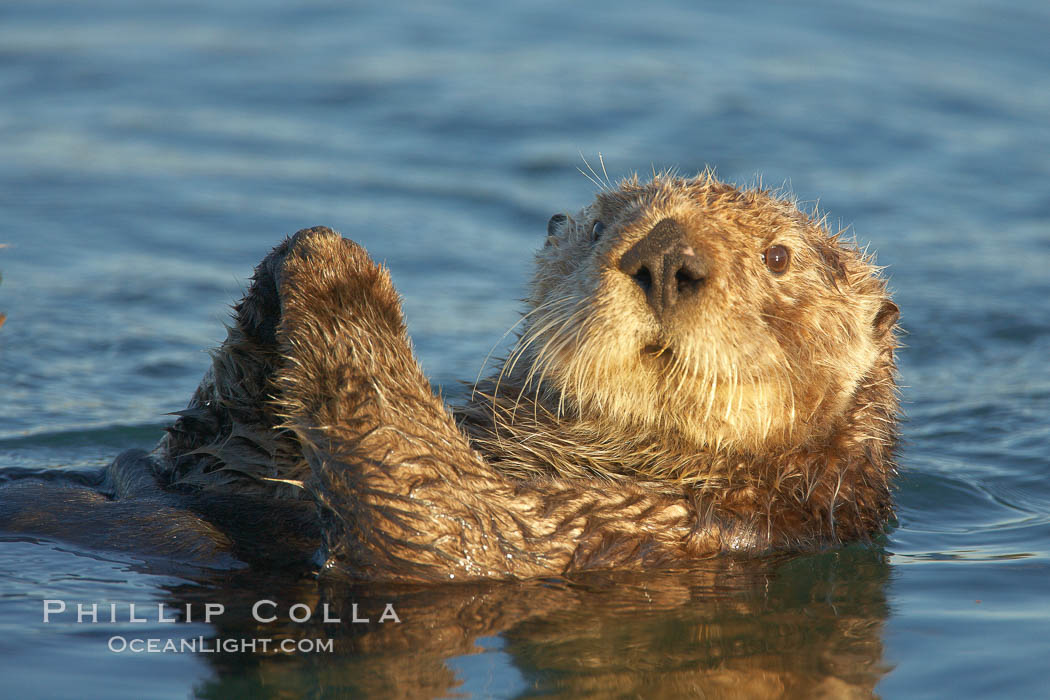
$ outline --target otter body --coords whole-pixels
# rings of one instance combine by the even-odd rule
[[[648,184],[630,180],[600,193],[587,209],[551,218],[516,345],[496,373],[476,385],[468,404],[448,410],[434,394],[412,353],[397,295],[387,274],[357,245],[324,228],[300,230],[261,262],[222,347],[192,400],[152,454],[119,458],[97,484],[64,485],[59,505],[44,516],[34,505],[34,489],[58,491],[54,484],[15,484],[0,491],[0,527],[132,548],[143,546],[171,556],[232,555],[235,559],[306,563],[317,549],[323,569],[373,581],[522,578],[606,567],[669,567],[721,553],[811,549],[872,537],[891,518],[897,412],[894,360],[897,310],[871,260],[815,219],[768,192],[736,189],[705,174],[691,180],[661,175]],[[154,523],[130,536],[126,522]],[[171,537],[189,545],[164,549]]]

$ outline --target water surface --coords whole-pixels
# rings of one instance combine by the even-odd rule
[[[595,187],[576,170],[601,158],[612,177],[675,166],[687,174],[710,164],[727,180],[789,187],[807,207],[819,204],[871,246],[888,270],[907,334],[900,361],[906,411],[898,524],[878,546],[761,562],[721,561],[691,572],[432,589],[372,590],[253,572],[193,571],[21,537],[0,538],[0,668],[11,697],[444,697],[733,695],[935,697],[1032,697],[1043,693],[1050,618],[1050,427],[1050,275],[1049,112],[1050,8],[1042,2],[820,2],[807,5],[577,2],[480,3],[172,2],[9,0],[0,9],[0,244],[0,310],[9,316],[0,333],[0,467],[81,469],[101,467],[123,448],[151,446],[194,389],[253,266],[283,236],[305,226],[326,224],[361,242],[392,270],[423,367],[448,395],[477,374],[483,357],[513,323],[548,216],[589,202]],[[42,623],[43,599],[185,604],[222,601],[231,609],[215,623]],[[248,634],[334,640],[331,653],[114,653],[106,647],[112,636],[214,639]],[[402,624],[254,623],[246,607],[262,596],[279,602],[398,607]]]

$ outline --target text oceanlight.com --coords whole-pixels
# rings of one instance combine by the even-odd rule
[[[229,638],[219,639],[200,637],[191,639],[129,638],[119,635],[108,638],[108,650],[117,653],[271,653],[275,652],[292,653],[332,653],[334,639],[247,639]]]

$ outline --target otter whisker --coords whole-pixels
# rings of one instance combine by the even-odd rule
[[[577,168],[580,172],[599,188],[599,191],[605,191],[608,189],[606,185],[601,182],[600,178],[586,158],[581,150],[579,154],[591,175],[586,174],[582,169]]]
[[[539,339],[547,338],[544,348],[563,330],[565,326],[574,320],[579,310],[572,312],[568,317],[560,318],[555,315],[546,323],[537,329],[530,328],[526,333],[527,341],[521,344],[520,350],[516,355],[510,371],[513,373],[514,366],[528,348]],[[533,354],[534,362],[541,362],[544,352],[542,348]],[[533,366],[526,378],[523,386],[527,386],[535,372],[535,366]],[[559,330],[551,332],[557,326]]]
[[[551,301],[542,303],[535,308],[522,315],[511,327],[507,329],[491,347],[484,359],[474,382],[474,389],[471,394],[471,399],[474,400],[474,392],[488,362],[496,348],[511,332],[534,314],[554,308],[567,299],[562,298]]]
[[[562,334],[566,327],[578,321],[578,317],[587,310],[581,302],[575,311],[563,321],[558,330],[552,333],[549,339],[537,353],[536,361],[527,376],[522,389],[522,393],[532,382],[538,367],[543,367],[539,382],[535,386],[535,392],[537,403],[539,400],[539,393],[543,384],[543,379],[547,370],[553,363],[562,349],[565,341]],[[556,353],[547,353],[553,342],[559,342]],[[519,393],[519,401],[523,394]]]
[[[589,180],[597,187],[599,188],[599,191],[604,190],[604,186],[598,181],[578,167],[577,166],[577,170]]]
[[[500,374],[500,381],[505,373],[513,374],[518,361],[523,358],[527,350],[538,340],[542,339],[550,329],[562,321],[556,314],[542,326],[529,328],[519,341],[515,351],[505,364]],[[513,415],[516,411],[519,404],[522,393],[528,385],[528,378],[522,384],[517,398],[511,410]],[[533,367],[534,369],[536,360],[534,358]]]
[[[564,319],[555,313],[552,313],[542,326],[529,326],[519,340],[513,356],[513,362],[508,362],[509,369],[509,373],[513,374],[516,363],[533,343],[547,335],[550,330],[560,323],[564,323]],[[567,297],[565,301],[570,301]],[[560,308],[563,304],[555,308]]]
[[[528,327],[524,334],[519,340],[511,354],[504,363],[495,383],[493,403],[493,410],[495,411],[496,402],[502,380],[507,373],[512,374],[517,363],[531,344],[544,332],[556,322],[556,316],[554,321],[543,327],[538,332]],[[557,309],[572,300],[571,297],[563,297],[549,304],[545,310],[549,311]]]
[[[536,352],[535,356],[538,361],[543,361],[548,355],[548,351],[552,343],[559,340],[563,335],[564,330],[569,326],[577,322],[586,310],[581,301],[577,301],[576,308],[566,317],[559,319],[553,319],[553,322],[544,327],[541,335],[547,336],[547,341]],[[527,381],[530,381],[535,374],[535,367],[527,374]],[[557,324],[557,330],[551,330],[551,329]]]
[[[589,333],[592,316],[588,315],[579,326],[576,334],[573,340],[573,345],[579,348],[581,335],[583,338],[589,337]],[[582,395],[582,387],[584,379],[584,373],[578,371],[572,373],[576,378],[576,384],[574,394],[577,398]],[[563,412],[565,396],[565,392],[563,388],[560,394],[557,412],[556,416],[561,416]],[[573,359],[575,365],[576,357],[584,356],[587,353],[578,353]]]
[[[598,151],[598,156],[605,182],[608,189],[612,189],[613,186],[608,175],[604,161],[602,153]]]

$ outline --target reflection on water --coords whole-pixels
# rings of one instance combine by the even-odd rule
[[[816,556],[756,561],[714,561],[691,571],[649,574],[601,573],[565,580],[395,588],[356,585],[342,581],[291,580],[252,572],[225,579],[165,586],[162,600],[171,607],[202,611],[206,602],[223,601],[227,608],[207,637],[214,644],[229,638],[332,640],[332,653],[272,654],[217,653],[205,655],[216,674],[194,691],[201,698],[320,697],[425,698],[451,696],[466,689],[485,694],[477,678],[460,674],[464,658],[487,654],[498,674],[489,690],[501,696],[514,692],[566,698],[619,696],[652,698],[709,697],[868,697],[887,668],[882,658],[881,630],[888,613],[885,590],[889,569],[883,555],[872,549],[858,547]],[[252,606],[261,599],[275,602],[260,608],[260,617],[278,616],[278,621],[261,623],[252,617]],[[304,608],[288,611],[295,604],[307,605],[314,615],[305,623],[292,622],[288,615],[304,616]],[[402,622],[377,622],[389,604]],[[323,623],[324,606],[343,623]],[[355,614],[369,624],[348,623]]]

